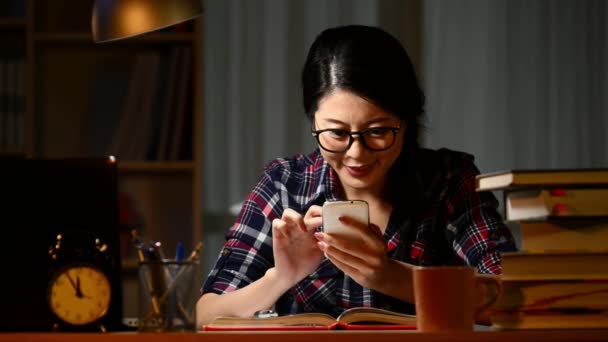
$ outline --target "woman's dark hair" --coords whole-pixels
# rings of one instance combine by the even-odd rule
[[[407,140],[417,146],[418,134],[424,103],[424,95],[418,84],[414,69],[407,53],[398,40],[380,28],[356,25],[326,29],[318,36],[311,46],[302,72],[303,102],[306,115],[312,120],[322,98],[337,88],[350,91],[361,97],[365,98],[386,111],[397,116],[407,124]]]
[[[312,121],[321,99],[336,89],[346,90],[366,99],[386,111],[399,117],[407,126],[401,154],[389,172],[386,188],[387,199],[393,204],[395,211],[403,215],[400,219],[402,228],[410,225],[405,223],[417,213],[416,203],[419,191],[415,179],[415,157],[419,149],[418,136],[421,129],[425,96],[419,86],[412,63],[406,51],[399,41],[388,33],[379,28],[366,26],[353,25],[327,29],[320,34],[313,43],[309,51],[302,73],[303,102],[306,115]]]

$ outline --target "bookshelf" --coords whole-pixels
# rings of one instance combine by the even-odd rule
[[[93,42],[90,25],[93,0],[5,0],[0,5],[0,83],[0,157],[54,158],[115,156],[118,160],[121,215],[125,229],[121,251],[123,267],[124,317],[137,317],[137,278],[136,265],[128,234],[131,228],[137,228],[145,240],[161,241],[168,256],[172,255],[179,240],[189,249],[202,240],[200,179],[201,175],[200,131],[200,44],[202,18],[137,37],[100,44]]]

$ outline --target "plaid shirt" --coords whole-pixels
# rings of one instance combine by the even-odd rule
[[[281,217],[285,208],[291,208],[303,215],[311,205],[321,205],[327,200],[341,200],[341,188],[335,173],[317,150],[307,156],[299,155],[292,158],[275,160],[266,167],[264,174],[246,200],[215,265],[203,286],[203,292],[226,293],[242,288],[262,277],[274,264],[272,248],[272,219]],[[497,202],[491,193],[476,193],[475,188],[475,175],[479,173],[470,155],[442,149],[442,153],[454,156],[462,166],[444,187],[454,189],[447,194],[442,190],[445,199],[437,201],[422,213],[415,226],[415,232],[409,248],[407,262],[418,265],[462,264],[476,266],[479,272],[497,274],[501,272],[499,251],[515,250],[513,239],[497,210]],[[316,270],[292,288],[277,301],[274,309],[281,314],[289,314],[305,312],[323,312],[336,316],[346,309],[359,306],[376,307],[412,313],[413,306],[359,285],[324,258]],[[395,258],[395,250],[401,238],[392,214],[384,234],[390,257]],[[448,242],[439,244],[432,230],[439,209],[447,213],[445,221],[440,223]],[[437,154],[437,151],[421,150],[427,154]],[[446,249],[450,258],[446,260]]]

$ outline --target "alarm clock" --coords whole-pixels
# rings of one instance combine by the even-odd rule
[[[57,235],[55,244],[49,247],[49,255],[52,265],[49,271],[49,280],[47,288],[47,300],[49,308],[53,316],[52,331],[106,331],[106,322],[113,296],[110,276],[112,261],[105,244],[91,232],[85,231],[73,231]]]

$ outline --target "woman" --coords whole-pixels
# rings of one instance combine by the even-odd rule
[[[498,204],[491,193],[476,193],[474,176],[479,173],[470,155],[444,149],[437,151],[422,149],[417,142],[424,100],[407,53],[396,39],[378,28],[359,26],[348,26],[324,30],[311,46],[302,74],[304,109],[311,122],[312,132],[320,147],[309,155],[276,160],[267,166],[262,177],[247,199],[214,268],[205,283],[197,308],[199,327],[219,315],[252,316],[256,311],[273,308],[280,314],[307,312],[324,312],[336,316],[349,307],[370,306],[405,312],[413,312],[412,265],[473,265],[481,273],[500,274],[500,252],[515,249],[512,237],[496,210]],[[342,223],[357,231],[360,239],[356,242],[316,231],[322,224],[322,205],[326,200],[357,199],[369,202],[370,226],[343,217]]]

